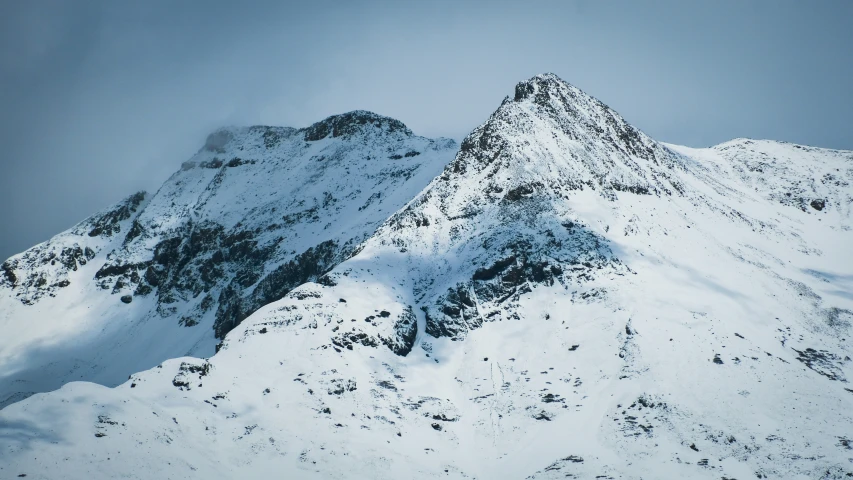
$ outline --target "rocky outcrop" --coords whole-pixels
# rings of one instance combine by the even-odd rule
[[[141,192],[46,242],[0,264],[0,325],[37,325],[16,336],[16,342],[0,342],[0,363],[31,355],[36,359],[7,379],[0,374],[0,398],[21,398],[16,393],[52,390],[69,380],[93,380],[114,386],[130,373],[156,365],[164,359],[189,354],[212,355],[219,340],[251,314],[308,281],[322,282],[327,271],[351,256],[379,225],[438,174],[455,152],[455,143],[448,139],[430,139],[414,135],[402,122],[362,110],[336,115],[302,129],[264,126],[222,128],[210,134],[201,148],[151,196]],[[43,353],[38,346],[72,328],[85,340]],[[384,342],[399,352],[411,347],[412,322],[401,322],[402,340],[386,335]],[[168,342],[161,342],[162,331],[170,331]]]
[[[12,296],[25,305],[33,305],[44,297],[55,297],[58,292],[72,284],[71,273],[95,260],[97,256],[119,238],[123,228],[127,230],[142,209],[147,197],[146,192],[138,192],[112,207],[85,220],[68,231],[7,260],[0,265],[0,294],[5,287]]]

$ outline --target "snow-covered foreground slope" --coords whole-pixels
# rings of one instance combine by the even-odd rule
[[[0,408],[35,392],[54,390],[69,381],[84,380],[115,386],[132,373],[152,367],[169,358],[187,355],[212,356],[217,340],[252,312],[306,281],[314,280],[350,255],[385,219],[421,190],[451,159],[457,145],[448,139],[431,140],[413,135],[400,121],[361,111],[330,117],[307,128],[256,127],[223,129],[209,136],[205,146],[153,195],[137,194],[48,241],[6,261],[0,269]]]
[[[425,190],[387,220],[354,257],[338,265],[318,283],[306,283],[254,313],[228,334],[220,351],[210,359],[180,358],[136,375],[115,389],[76,381],[53,393],[36,395],[0,411],[0,475],[34,478],[602,478],[847,478],[853,475],[853,347],[853,260],[850,256],[853,153],[762,141],[738,140],[704,150],[656,143],[603,104],[549,74],[521,83],[488,121],[465,139],[457,156]]]

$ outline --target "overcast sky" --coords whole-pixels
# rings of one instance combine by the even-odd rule
[[[302,127],[333,114],[362,108],[403,120],[416,134],[460,139],[489,116],[517,82],[543,72],[553,72],[610,105],[632,123],[659,140],[693,146],[709,146],[736,137],[768,138],[834,148],[853,149],[853,1],[568,1],[254,1],[27,1],[0,4],[0,260],[42,241],[139,189],[153,191],[201,146],[207,134],[218,126],[262,124]]]

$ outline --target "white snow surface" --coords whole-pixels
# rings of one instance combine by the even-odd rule
[[[217,343],[213,327],[222,288],[249,268],[255,277],[237,289],[244,296],[264,283],[261,279],[305,252],[325,245],[326,261],[343,260],[353,252],[386,218],[424,188],[455,154],[455,141],[417,137],[400,122],[368,112],[359,111],[334,116],[305,129],[273,127],[227,128],[213,133],[205,146],[153,195],[141,193],[4,262],[0,280],[0,408],[36,392],[51,391],[70,381],[86,380],[115,387],[132,373],[156,366],[164,360],[187,355],[211,356]],[[187,263],[161,278],[159,291],[141,293],[150,271],[162,267],[156,259],[172,240],[177,240],[173,263]],[[254,263],[242,252],[259,253],[262,263]],[[105,274],[110,266],[122,268],[123,274]],[[130,203],[123,216],[115,214]]]
[[[251,315],[226,336],[222,349],[209,359],[177,358],[136,374],[116,388],[74,381],[54,392],[35,395],[0,410],[0,477],[55,478],[603,478],[642,479],[848,478],[853,475],[853,331],[853,224],[853,153],[743,138],[703,150],[659,143],[634,128],[605,105],[547,73],[522,82],[487,121],[466,138],[456,156],[425,189],[388,218],[353,257],[337,265],[320,283],[308,282]]]

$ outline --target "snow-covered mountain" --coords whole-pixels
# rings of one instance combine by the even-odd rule
[[[851,342],[853,315],[853,187],[853,153],[767,141],[735,140],[706,150],[661,144],[632,126],[612,109],[548,73],[521,83],[486,122],[464,140],[457,154],[419,194],[396,210],[352,257],[254,312],[227,334],[219,352],[209,359],[177,358],[137,374],[115,389],[79,381],[0,410],[0,437],[9,442],[0,452],[0,475],[40,478],[254,478],[274,475],[289,478],[847,478],[853,475],[853,348]]]
[[[219,339],[251,313],[306,281],[315,281],[342,260],[347,259],[384,220],[416,194],[449,162],[458,146],[450,139],[431,140],[413,135],[402,122],[368,112],[360,111],[334,116],[303,129],[271,127],[229,128],[212,133],[203,148],[153,195],[139,193],[42,244],[7,260],[0,267],[0,323],[0,407],[34,393],[56,389],[68,381],[85,380],[115,386],[136,371],[150,368],[167,359],[187,355],[211,356]]]

